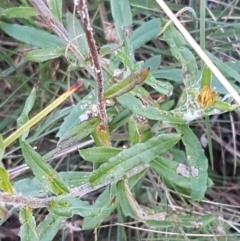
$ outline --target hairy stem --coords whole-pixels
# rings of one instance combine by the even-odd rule
[[[105,186],[110,185],[113,183],[115,183],[120,180],[124,178],[122,176],[115,179],[99,185],[92,187],[93,186],[89,183],[84,184],[78,187],[71,189],[69,194],[59,196],[59,197],[41,198],[37,198],[27,197],[22,195],[18,195],[14,194],[15,195],[0,192],[0,203],[16,206],[16,207],[21,206],[19,207],[26,206],[32,208],[38,208],[47,207],[50,201],[56,200],[56,202],[60,196],[61,197],[65,197],[69,196],[74,197],[78,197],[80,198],[87,194],[99,189]],[[127,179],[141,172],[147,168],[149,167],[148,163],[140,166],[136,167],[124,175]]]
[[[96,43],[93,34],[92,28],[90,24],[90,20],[87,7],[86,0],[78,0],[80,1],[75,1],[76,7],[81,19],[86,36],[89,47],[89,56],[90,62],[92,66],[93,71],[94,71],[97,84],[97,102],[99,110],[99,115],[105,125],[107,122],[107,118],[105,104],[103,97],[104,88],[103,85],[103,76],[98,53]]]

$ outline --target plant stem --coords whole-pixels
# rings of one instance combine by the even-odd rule
[[[97,103],[99,110],[99,115],[100,117],[103,121],[106,127],[107,121],[107,117],[106,113],[105,102],[103,98],[104,87],[103,82],[104,82],[103,77],[102,71],[99,59],[99,57],[95,40],[93,36],[93,33],[92,28],[90,24],[90,20],[89,16],[88,11],[86,0],[78,0],[80,1],[75,1],[76,7],[80,16],[86,36],[89,47],[89,57],[92,68],[94,72],[97,84]]]
[[[120,176],[119,177],[113,180],[111,180],[107,182],[93,187],[90,183],[86,183],[78,187],[76,187],[70,190],[70,194],[62,195],[58,197],[38,198],[27,197],[22,195],[14,195],[6,193],[0,192],[0,203],[8,204],[9,205],[13,205],[17,207],[19,206],[21,207],[26,206],[32,208],[38,208],[47,207],[50,201],[56,200],[56,201],[61,197],[78,197],[80,198],[85,195],[108,185],[115,183],[123,178],[124,177]],[[141,172],[150,166],[148,164],[144,164],[139,166],[138,166],[133,169],[124,175],[127,179]]]

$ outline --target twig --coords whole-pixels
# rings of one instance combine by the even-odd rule
[[[100,117],[103,121],[106,126],[107,120],[107,118],[105,104],[103,97],[104,87],[103,81],[104,83],[102,71],[99,59],[99,57],[95,40],[93,34],[92,28],[90,24],[90,20],[87,7],[86,0],[77,0],[73,2],[76,6],[77,11],[80,16],[86,36],[89,47],[89,56],[90,62],[92,66],[93,71],[94,71],[97,84],[97,103],[99,110],[99,115]]]

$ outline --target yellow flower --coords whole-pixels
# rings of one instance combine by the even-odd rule
[[[197,98],[198,104],[199,102],[202,106],[206,107],[212,105],[215,101],[218,94],[211,91],[213,90],[211,88],[209,83],[208,85],[204,86],[199,94],[198,94]]]

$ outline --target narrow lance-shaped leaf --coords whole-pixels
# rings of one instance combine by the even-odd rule
[[[58,147],[64,148],[62,147],[67,146],[71,143],[78,142],[85,137],[91,134],[96,127],[97,125],[100,121],[100,119],[96,118],[92,118],[90,119],[82,122],[78,124],[64,133],[60,138],[58,142]]]
[[[111,5],[111,11],[114,21],[118,38],[120,44],[124,44],[123,49],[126,54],[130,57],[131,57],[131,61],[133,64],[134,60],[134,57],[132,45],[130,38],[131,33],[132,29],[132,13],[130,5],[129,0],[122,0],[120,1],[112,0],[110,1]]]
[[[157,221],[159,220],[148,220],[144,222],[147,225],[151,227],[160,228],[168,228],[171,226],[175,227],[178,226],[185,227],[190,229],[194,229],[194,230],[199,228],[200,229],[208,225],[213,221],[217,220],[216,219],[216,217],[212,215],[202,215],[204,216],[189,214],[182,214],[178,212],[173,212],[167,215],[165,220]]]
[[[189,179],[179,175],[175,172],[179,164],[178,162],[162,157],[157,157],[150,163],[153,168],[164,181],[165,185],[166,185],[173,188],[177,191],[188,195],[190,194],[190,181]]]
[[[74,39],[75,39],[73,42],[78,48],[82,58],[80,60],[84,61],[85,60],[83,59],[88,57],[89,48],[88,43],[86,37],[86,35],[80,22],[79,19],[75,18],[75,16],[71,13],[68,11],[66,14],[66,20],[67,28],[69,36],[68,36],[71,41]]]
[[[15,24],[9,24],[2,22],[0,22],[0,29],[6,33],[10,36],[22,42],[41,48],[50,48],[61,47],[65,47],[64,43],[61,39],[56,36],[51,34],[46,31],[23,25]]]
[[[32,214],[32,210],[30,208],[26,207],[20,210],[19,218],[21,223],[20,234],[21,240],[28,241],[37,241],[39,240],[39,236],[38,238],[35,228],[36,228],[36,223],[34,218]]]
[[[84,218],[82,226],[83,230],[86,230],[95,228],[99,226],[113,211],[116,207],[117,206],[116,193],[116,186],[114,183],[111,187],[109,186],[99,195],[92,206],[94,208],[99,209],[99,214],[98,212],[96,216],[86,217]]]
[[[133,200],[128,197],[129,194],[127,189],[125,188],[124,181],[122,180],[117,183],[117,188],[118,200],[120,200],[119,204],[120,204],[122,211],[125,216],[129,216],[136,219],[137,218],[138,218],[137,214],[136,214],[134,209],[132,207],[135,203]],[[134,202],[132,204],[131,206],[131,202]]]
[[[64,55],[65,49],[66,48],[47,48],[45,49],[38,49],[30,51],[25,55],[25,59],[30,60],[28,61],[39,62],[43,62],[48,60],[57,58],[63,55]]]
[[[49,8],[53,14],[60,23],[62,22],[62,0],[47,0],[47,1]]]
[[[161,25],[160,20],[159,18],[155,18],[151,20],[143,23],[142,25],[135,30],[133,32],[130,38],[132,42],[133,48],[135,50],[146,44],[148,42],[155,38],[160,32],[161,30]]]
[[[131,148],[121,152],[117,155],[109,159],[109,161],[103,164],[96,170],[92,174],[89,179],[90,182],[93,186],[101,184],[115,179],[124,176],[127,172],[140,165],[149,163],[152,160],[158,155],[162,154],[169,149],[179,141],[182,135],[174,134],[163,134],[152,138],[146,142],[137,144]]]
[[[38,225],[36,229],[36,233],[38,234],[40,241],[52,241],[55,236],[59,230],[66,218],[55,215],[51,213],[50,212],[42,222]]]
[[[169,82],[165,81],[161,81],[157,80],[150,74],[149,74],[145,82],[146,84],[150,86],[154,89],[160,93],[164,95],[171,96],[171,95],[173,91],[173,87]]]
[[[83,159],[88,161],[95,162],[105,162],[109,160],[112,157],[116,155],[120,152],[121,152],[121,149],[119,148],[108,147],[104,146],[99,146],[101,147],[96,147],[85,149],[83,149],[79,150],[79,153]]]
[[[79,124],[67,131],[66,132],[60,139],[57,145],[57,148],[50,152],[44,156],[44,160],[47,160],[57,156],[60,155],[65,152],[68,148],[74,147],[75,144],[79,144],[79,141],[84,138],[90,135],[95,129],[97,125],[100,121],[101,120],[97,118],[93,118],[91,119],[83,122]]]
[[[82,227],[84,230],[88,229],[92,229],[98,227],[114,210],[117,207],[118,203],[118,196],[116,188],[116,184],[112,184],[112,185],[107,187],[98,197],[95,201],[92,207],[97,208],[99,208],[99,212],[96,216],[86,217],[84,218],[83,222]],[[131,188],[136,185],[139,181],[145,174],[145,170],[129,178],[129,184],[130,188]]]
[[[184,144],[186,149],[187,159],[187,166],[182,164],[178,166],[176,171],[178,174],[189,178],[190,182],[190,189],[191,193],[190,196],[192,200],[201,201],[204,197],[205,193],[207,189],[208,181],[208,161],[205,155],[201,145],[198,139],[192,131],[187,125],[175,125],[176,132],[183,134],[182,140]]]
[[[136,144],[141,142],[141,133],[139,133],[137,120],[132,116],[131,115],[128,122],[129,138],[132,146]]]
[[[229,103],[223,101],[217,100],[212,104],[212,107],[214,107],[223,111],[232,111],[237,108],[240,106],[238,104],[234,104],[232,105]]]
[[[99,52],[101,56],[106,56],[104,55],[110,54],[116,51],[122,47],[121,45],[113,43],[109,44],[107,44],[102,46],[99,51]]]
[[[49,202],[49,211],[54,214],[58,216],[69,217],[74,216],[72,215],[77,214],[83,217],[95,216],[100,212],[101,208],[97,208],[90,206],[88,202],[87,201],[83,201],[76,198],[70,197],[63,197],[65,198],[61,198]]]
[[[26,101],[22,112],[20,116],[17,120],[17,124],[18,128],[22,128],[20,127],[27,123],[29,119],[28,116],[34,105],[36,98],[36,91],[37,89],[35,85],[31,92]],[[29,129],[27,129],[25,133],[23,133],[22,137],[23,139],[27,138],[29,131]]]
[[[192,53],[188,48],[185,40],[183,37],[178,31],[171,23],[165,30],[163,36],[163,37],[169,46],[172,54],[178,61],[182,66],[182,72],[184,80],[184,84],[188,87],[189,87],[196,82],[197,78],[197,73],[198,69],[195,57]]]
[[[89,112],[90,107],[96,102],[96,98],[95,91],[91,91],[91,92],[78,102],[78,104],[74,106],[69,114],[64,118],[64,122],[62,123],[58,132],[56,136],[61,138],[67,132],[74,127],[79,124],[82,115],[83,116],[88,110]]]
[[[27,143],[25,141],[20,139],[20,143],[23,155],[26,162],[29,167],[30,167],[38,181],[43,185],[49,190],[57,195],[61,195],[62,194],[70,192],[62,179],[59,175],[49,164],[45,162],[41,156]]]
[[[122,95],[132,90],[135,86],[140,84],[143,83],[146,78],[147,78],[150,68],[148,68],[135,73],[133,73],[131,74],[123,80],[118,83],[115,84],[108,89],[104,94],[104,99],[114,98]]]
[[[118,102],[123,106],[128,109],[133,113],[151,120],[156,120],[165,121],[169,123],[173,123],[184,124],[187,122],[182,118],[182,116],[169,111],[167,111],[161,110],[155,107],[150,105],[144,106],[142,102],[131,94],[127,93],[122,96],[117,97]]]
[[[219,69],[221,71],[226,75],[232,78],[238,82],[240,82],[240,74],[227,64],[223,62],[218,58],[216,57],[211,53],[206,50],[206,53],[210,59],[214,62]]]
[[[117,52],[116,50],[116,58],[117,56],[124,65],[126,67],[132,72],[134,72],[133,69],[133,65],[129,56],[122,50],[118,50]],[[138,63],[140,63],[139,61]]]
[[[1,11],[1,15],[6,16],[8,18],[29,18],[37,15],[37,10],[31,7],[11,7],[13,8],[8,8],[4,10]]]

